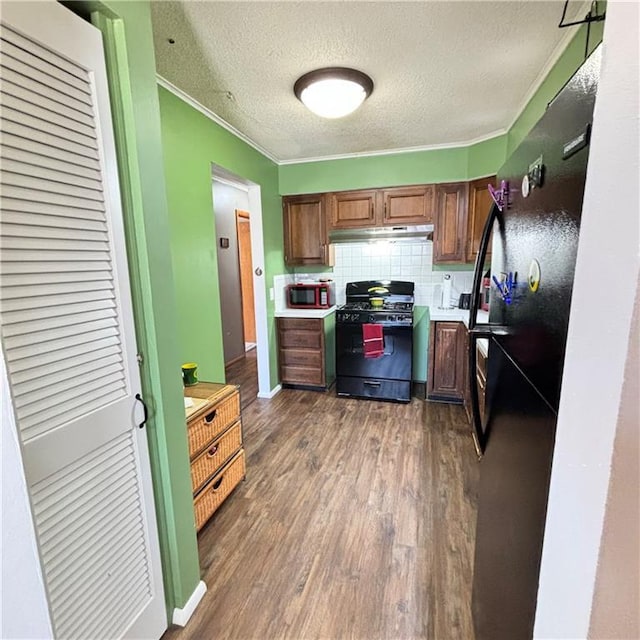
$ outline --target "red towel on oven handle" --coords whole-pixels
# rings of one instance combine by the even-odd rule
[[[363,350],[365,358],[378,358],[384,354],[384,346],[383,325],[370,323],[370,324],[362,324],[363,342]]]

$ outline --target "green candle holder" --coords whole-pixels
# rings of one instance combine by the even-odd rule
[[[183,383],[185,387],[192,386],[198,383],[197,370],[197,363],[186,363],[181,366],[182,371]]]

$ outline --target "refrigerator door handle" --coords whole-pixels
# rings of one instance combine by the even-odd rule
[[[469,350],[468,354],[469,362],[468,368],[471,410],[473,423],[472,436],[479,460],[484,453],[486,442],[485,434],[482,427],[482,417],[480,413],[478,390],[476,374],[477,359],[476,354],[476,342],[479,337],[490,338],[492,334],[501,332],[502,327],[490,327],[490,325],[481,325],[477,329],[477,314],[480,302],[480,286],[489,242],[494,223],[500,213],[498,206],[494,201],[491,208],[484,227],[474,268],[474,274],[470,305],[469,324]]]
[[[491,208],[484,227],[474,268],[474,274],[470,305],[469,326],[470,329],[475,328],[477,320],[477,314],[480,302],[480,286],[483,275],[484,265],[494,222],[500,214],[500,210],[494,201]]]

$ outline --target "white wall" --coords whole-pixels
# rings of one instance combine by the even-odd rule
[[[225,303],[221,305],[221,313],[223,336],[224,359],[226,363],[243,356],[245,352],[240,272],[236,220],[236,210],[249,211],[249,199],[248,190],[220,181],[214,175],[213,186],[213,204],[215,219],[216,236],[215,241],[216,245],[220,298]],[[229,248],[221,248],[219,239],[223,237],[228,238]]]
[[[637,290],[639,262],[639,118],[639,3],[610,0],[607,5],[601,78],[596,101],[581,231],[572,304],[543,552],[534,637],[539,638],[586,638],[588,634],[611,468],[613,446],[619,414],[634,302]],[[629,558],[627,579],[639,570],[634,558]]]
[[[295,280],[299,281],[308,277],[315,280],[321,277],[332,278],[336,283],[337,303],[343,305],[345,301],[345,287],[348,282],[369,280],[388,279],[415,282],[415,304],[423,306],[441,306],[441,287],[444,273],[449,273],[452,277],[452,303],[456,307],[461,292],[471,292],[474,271],[433,271],[433,242],[381,243],[343,243],[335,245],[335,264],[332,272],[303,274],[304,267],[296,268]]]
[[[45,639],[53,637],[37,548],[26,484],[3,357],[0,352],[0,373],[2,445],[2,481],[1,584],[0,637],[4,639]]]
[[[611,470],[611,475],[593,600],[589,638],[600,639],[610,638],[633,640],[640,638],[640,431],[640,292],[637,292],[632,334],[626,368],[621,409],[619,414]]]

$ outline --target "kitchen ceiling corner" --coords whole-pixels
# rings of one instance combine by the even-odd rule
[[[505,132],[517,117],[534,89],[574,32],[557,28],[564,2],[560,0],[378,2],[326,2],[310,0],[303,2],[151,2],[157,74],[232,126],[275,159],[281,162],[429,147],[462,145]],[[302,74],[317,68],[335,66],[353,67],[370,75],[376,89],[357,111],[339,120],[326,120],[313,114],[294,96],[293,85]],[[569,1],[568,19],[582,15],[588,8],[583,1]]]

